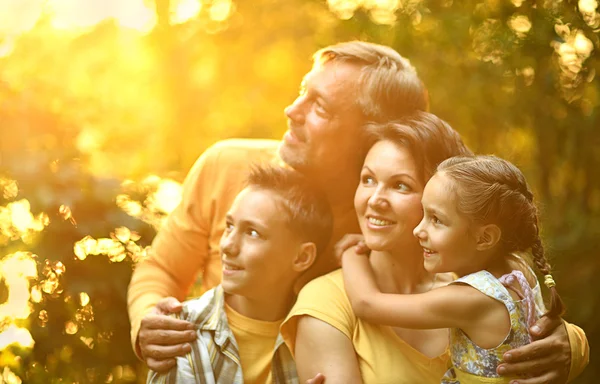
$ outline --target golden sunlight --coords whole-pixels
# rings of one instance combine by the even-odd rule
[[[81,306],[85,306],[89,303],[90,299],[89,295],[87,293],[83,292],[81,292],[79,296],[80,298],[80,302]]]
[[[170,19],[171,23],[176,24],[180,24],[192,19],[197,16],[200,12],[202,8],[202,4],[201,0],[180,0],[178,1],[172,1],[170,5]]]
[[[179,183],[169,179],[162,179],[159,183],[156,192],[149,196],[149,206],[153,207],[165,213],[170,213],[179,205],[182,195],[182,185]]]
[[[28,252],[17,252],[0,260],[0,275],[4,277],[6,286],[8,287],[8,298],[6,302],[0,305],[0,323],[5,319],[26,319],[33,310],[29,301],[30,296],[29,287],[29,279],[37,278],[37,266],[32,254]]]
[[[84,2],[77,0],[48,0],[46,10],[51,16],[52,23],[53,27],[58,29],[79,30],[86,30],[92,28],[102,21],[109,19],[114,19],[120,26],[136,30],[145,33],[149,32],[156,23],[155,14],[153,10],[144,4],[144,0],[131,0],[125,1],[89,0]]]
[[[27,329],[18,327],[14,324],[10,324],[4,331],[0,333],[0,350],[1,350],[12,344],[17,344],[25,348],[33,348],[35,343],[31,335]]]
[[[584,13],[588,13],[595,12],[598,7],[598,4],[597,0],[579,0],[578,5],[580,11]]]
[[[33,233],[42,231],[49,223],[49,217],[44,213],[35,216],[31,213],[29,200],[23,199],[22,200],[11,202],[6,207],[0,206],[0,231],[0,235],[14,240],[20,238],[25,242],[29,242]]]

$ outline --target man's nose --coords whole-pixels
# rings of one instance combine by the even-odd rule
[[[304,118],[304,104],[305,96],[298,96],[293,103],[288,106],[284,109],[285,114],[290,120],[298,122],[303,124]]]

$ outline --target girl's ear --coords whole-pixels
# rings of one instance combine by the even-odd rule
[[[317,250],[315,244],[311,242],[307,242],[301,244],[298,252],[296,256],[293,261],[293,269],[298,272],[303,272],[310,268],[316,259]]]
[[[501,229],[497,225],[493,224],[487,224],[479,227],[477,231],[476,237],[477,243],[477,250],[481,251],[488,250],[492,248],[497,245],[501,238]]]

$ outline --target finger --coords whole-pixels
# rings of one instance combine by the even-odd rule
[[[306,384],[323,384],[325,380],[325,377],[322,373],[318,373],[315,377],[306,381]]]
[[[370,254],[371,250],[363,241],[361,241],[356,245],[355,249],[357,254],[362,255],[366,255]]]
[[[140,346],[143,350],[147,345],[155,345],[170,346],[194,341],[197,337],[195,331],[176,331],[160,329],[161,330],[148,330],[141,334],[140,335]]]
[[[541,339],[515,349],[510,350],[503,354],[503,359],[505,363],[516,363],[539,358],[553,353],[557,351],[557,345],[550,340],[545,339]]]
[[[556,369],[556,362],[553,355],[531,360],[513,363],[503,363],[498,366],[497,373],[503,376],[528,375],[537,374],[551,370]]]
[[[141,325],[141,329],[150,329],[173,330],[177,331],[190,330],[194,330],[195,328],[194,324],[190,322],[183,320],[174,318],[170,316],[162,315],[146,315],[142,320]]]
[[[142,356],[147,359],[152,359],[155,361],[162,361],[166,360],[173,359],[178,356],[183,356],[191,351],[191,346],[187,343],[182,344],[172,345],[165,346],[159,345],[150,345],[142,349]]]
[[[534,339],[538,339],[546,337],[554,331],[558,326],[562,325],[562,321],[560,317],[556,317],[542,316],[530,329],[530,334]]]
[[[560,380],[560,377],[554,372],[547,372],[536,377],[521,378],[510,381],[510,384],[552,384],[556,383],[556,384],[565,382],[565,380]]]
[[[180,312],[182,308],[182,303],[174,297],[167,297],[158,301],[156,305],[157,310],[165,314],[176,313]]]
[[[147,358],[149,359],[146,359],[146,365],[147,363],[149,369],[156,372],[161,373],[166,373],[172,368],[176,366],[176,360],[174,359],[162,360],[156,360],[151,358]]]
[[[336,256],[339,259],[344,252],[344,251],[353,246],[359,243],[364,237],[358,234],[347,234],[342,239],[337,242],[334,248]]]

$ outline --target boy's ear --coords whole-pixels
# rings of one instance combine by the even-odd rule
[[[477,250],[484,251],[492,248],[497,245],[501,238],[501,229],[497,225],[493,224],[482,225],[478,230],[476,239],[477,241]]]
[[[317,252],[315,243],[310,242],[306,242],[301,244],[298,252],[293,262],[293,269],[298,272],[303,272],[310,268],[315,261]]]

